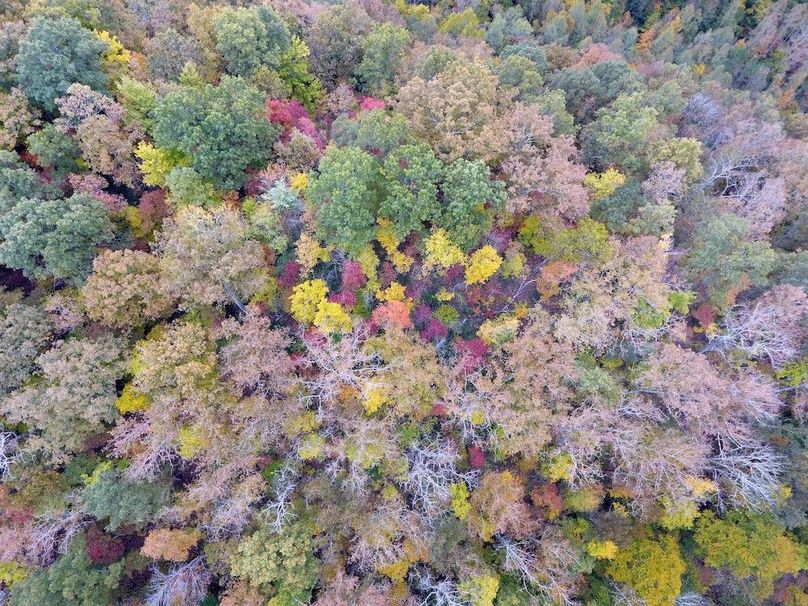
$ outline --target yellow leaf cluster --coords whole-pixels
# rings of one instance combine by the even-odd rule
[[[377,233],[377,240],[385,251],[397,272],[401,273],[405,273],[409,271],[415,261],[415,259],[398,250],[400,243],[395,234],[395,228],[392,222],[388,219],[382,218],[378,220],[379,226]]]
[[[589,555],[597,559],[613,560],[616,557],[618,549],[617,545],[612,540],[600,541],[593,540],[588,543],[587,548]]]
[[[300,236],[297,242],[296,257],[297,261],[302,266],[304,274],[308,274],[319,262],[327,262],[330,258],[330,248],[323,247],[320,243],[309,234],[304,232]]]
[[[364,402],[364,407],[367,414],[372,414],[379,410],[383,406],[391,402],[390,397],[386,389],[378,387],[370,389],[367,397]]]
[[[519,320],[514,316],[504,315],[492,320],[486,320],[480,327],[477,332],[477,336],[490,345],[494,345],[506,343],[513,340],[519,327]]]
[[[298,284],[294,287],[290,300],[290,309],[293,317],[299,322],[305,324],[312,324],[317,314],[319,305],[326,300],[328,289],[325,281],[318,279],[306,281]]]
[[[321,301],[318,306],[313,321],[314,325],[324,334],[341,333],[346,333],[352,331],[352,321],[349,315],[340,304],[333,302],[325,301]]]
[[[376,290],[380,287],[377,270],[380,260],[370,245],[361,251],[355,260],[359,263],[364,274],[367,278],[367,287],[371,290]]]
[[[447,269],[454,265],[464,265],[466,261],[466,255],[460,248],[451,241],[446,233],[444,229],[438,229],[426,239],[425,246],[427,255],[424,261],[424,269],[427,271],[437,267],[443,269]]]
[[[585,176],[584,180],[584,184],[590,191],[594,200],[598,200],[611,195],[614,191],[625,183],[627,177],[615,169],[611,168],[602,173],[590,173]]]
[[[95,31],[95,34],[108,45],[108,49],[103,55],[104,60],[110,63],[124,65],[128,64],[131,58],[131,54],[118,39],[107,31]]]
[[[491,245],[486,245],[471,254],[466,267],[465,276],[466,285],[471,285],[485,282],[498,271],[503,261],[495,249]]]
[[[124,388],[120,396],[117,400],[115,405],[119,412],[123,414],[142,411],[148,408],[150,404],[147,396],[136,391],[132,388],[131,384],[127,384]]]
[[[181,457],[187,460],[191,459],[199,452],[207,447],[210,443],[201,428],[196,426],[185,426],[179,428],[178,435],[178,451]]]
[[[307,173],[299,173],[292,176],[290,180],[290,188],[301,194],[305,192],[308,186],[309,181],[309,177]]]
[[[401,284],[397,282],[393,282],[385,289],[377,291],[376,296],[377,300],[385,302],[390,301],[403,301],[407,303],[408,299],[405,294],[405,287]]]

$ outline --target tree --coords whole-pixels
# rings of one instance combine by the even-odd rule
[[[323,87],[319,79],[311,72],[310,59],[311,50],[306,42],[297,36],[292,36],[289,50],[282,55],[278,73],[285,84],[289,87],[292,97],[296,98],[310,113],[314,114],[317,108],[317,104],[321,102],[324,95]]]
[[[100,521],[107,520],[106,530],[115,531],[125,525],[132,525],[138,528],[143,528],[159,509],[169,504],[171,500],[172,492],[170,484],[164,481],[144,482],[132,482],[127,480],[108,463],[98,466],[88,480],[81,494],[83,510]]]
[[[564,136],[558,137],[552,135],[554,128],[550,118],[542,114],[539,106],[518,104],[501,121],[501,127],[505,134],[505,140],[501,153],[502,161],[500,167],[507,184],[507,207],[510,212],[537,213],[551,219],[563,218],[569,220],[576,220],[584,216],[589,209],[588,195],[583,186],[585,168],[577,163],[578,157],[572,138]]]
[[[499,133],[496,128],[497,106],[508,102],[498,87],[498,78],[480,62],[455,61],[449,64],[431,80],[414,77],[399,90],[396,110],[408,117],[414,134],[418,139],[429,143],[438,157],[445,161],[451,161],[463,157],[479,157],[486,159],[498,150]]]
[[[152,576],[149,582],[146,604],[150,606],[163,606],[169,604],[202,604],[208,593],[208,587],[211,581],[211,573],[205,565],[202,557],[197,557],[189,562],[177,565],[171,565],[165,573],[154,566],[152,570]]]
[[[471,508],[468,517],[468,524],[474,534],[486,541],[490,541],[494,534],[509,534],[517,538],[524,538],[531,530],[530,514],[524,498],[524,483],[509,471],[486,473],[480,481],[480,485],[472,492],[470,500]]]
[[[55,100],[65,94],[72,83],[84,84],[102,92],[108,80],[101,67],[101,56],[109,46],[93,33],[83,28],[76,19],[61,17],[38,17],[33,22],[25,38],[21,43],[17,63],[17,78],[21,87],[35,104],[51,113],[56,110]]]
[[[198,63],[200,53],[198,43],[193,39],[183,35],[171,27],[162,27],[151,37],[145,43],[149,73],[153,79],[169,81],[177,81],[184,67],[190,63]]]
[[[312,69],[330,91],[338,82],[348,82],[362,59],[362,49],[364,36],[371,30],[373,22],[359,3],[354,1],[327,8],[319,14],[312,25],[308,40],[311,51]]]
[[[55,122],[60,132],[69,134],[78,142],[83,158],[94,172],[111,177],[115,182],[133,188],[140,183],[140,177],[134,157],[134,141],[140,134],[127,129],[123,123],[124,108],[112,99],[82,84],[74,83],[69,86],[66,95],[55,100],[61,116]]]
[[[363,58],[356,68],[356,79],[360,89],[371,95],[385,96],[393,91],[393,78],[398,69],[404,49],[411,42],[411,37],[406,29],[386,23],[378,26],[368,34],[363,43]]]
[[[85,194],[75,194],[64,200],[45,200],[33,198],[24,198],[0,220],[0,262],[10,267],[22,269],[25,274],[34,278],[53,277],[63,279],[74,284],[80,284],[90,271],[90,264],[96,252],[96,247],[113,237],[113,226],[102,203]]]
[[[259,243],[248,238],[249,227],[243,216],[232,210],[221,207],[209,211],[196,206],[187,206],[180,209],[175,216],[165,221],[155,246],[165,291],[169,297],[180,301],[180,305],[186,308],[196,305],[218,305],[228,303],[243,306],[242,299],[251,297],[264,285],[267,277],[265,261]]]
[[[428,145],[422,143],[415,145],[404,145],[394,150],[386,157],[382,170],[385,192],[379,208],[380,215],[393,221],[396,234],[399,239],[403,239],[412,231],[422,233],[427,223],[438,223],[441,211],[438,199],[438,184],[441,179],[443,167]]]
[[[13,88],[8,94],[0,92],[0,126],[3,130],[0,134],[0,148],[9,150],[13,150],[26,136],[34,132],[39,123],[39,111],[29,109],[28,100],[24,92],[18,88]]]
[[[138,398],[137,415],[128,417],[114,428],[112,446],[119,456],[128,456],[131,463],[126,470],[127,479],[134,481],[157,479],[182,450],[191,458],[210,444],[209,438],[220,429],[223,419],[221,407],[228,401],[228,393],[217,383],[215,347],[210,332],[196,323],[176,322],[167,326],[160,326],[152,331],[147,339],[139,342],[134,349],[131,369],[133,377],[127,388],[130,397]]]
[[[332,129],[332,139],[341,146],[355,146],[375,155],[384,157],[401,145],[415,144],[415,140],[410,131],[409,125],[405,117],[398,113],[386,111],[382,109],[373,109],[361,113],[358,117],[351,119],[346,116],[340,116],[334,122]]]
[[[82,152],[79,145],[72,137],[59,131],[55,124],[48,124],[44,128],[33,133],[26,138],[26,144],[29,151],[37,157],[37,161],[40,166],[52,170],[55,177],[60,178],[69,173],[78,171],[78,161]]]
[[[618,550],[617,556],[607,565],[607,573],[617,581],[626,584],[633,590],[650,606],[672,606],[681,592],[681,578],[686,569],[676,539],[670,535],[662,535],[657,538],[643,538],[633,541],[628,547]]]
[[[25,580],[14,585],[9,603],[14,606],[26,606],[32,604],[51,604],[55,606],[105,606],[114,601],[124,574],[124,563],[120,562],[101,568],[94,566],[87,552],[86,540],[82,535],[72,541],[68,551],[52,566],[37,571]]]
[[[108,336],[96,339],[75,339],[61,342],[36,358],[36,368],[33,374],[38,380],[10,395],[2,403],[3,412],[11,420],[28,424],[36,430],[28,439],[27,448],[33,451],[41,450],[48,458],[56,462],[65,461],[69,454],[83,451],[87,438],[101,431],[117,417],[115,402],[117,398],[116,383],[122,376],[126,362],[122,342]]]
[[[724,320],[723,332],[710,337],[710,349],[724,350],[730,348],[738,348],[752,359],[763,359],[777,369],[799,357],[802,352],[802,345],[808,337],[808,325],[805,321],[805,317],[808,312],[808,295],[800,288],[786,284],[776,286],[754,301],[743,304],[729,311]]]
[[[316,212],[318,235],[322,240],[354,255],[359,253],[375,236],[377,215],[381,193],[381,187],[378,161],[368,153],[353,147],[343,148],[329,147],[319,163],[317,177],[312,179],[305,196]]]
[[[649,161],[649,150],[648,143],[658,137],[659,125],[657,120],[658,110],[645,105],[643,93],[621,94],[611,105],[598,110],[596,120],[585,127],[581,133],[583,155],[588,164],[602,171],[613,166],[625,173],[638,173],[648,169]]]
[[[269,318],[262,316],[256,307],[249,306],[245,315],[240,323],[230,318],[222,324],[217,336],[227,339],[227,343],[220,349],[220,371],[223,377],[232,382],[238,393],[245,395],[259,393],[267,397],[277,394],[283,394],[288,387],[293,368],[293,362],[285,350],[290,342],[285,329],[272,327]]]
[[[490,169],[480,160],[471,161],[461,158],[446,166],[441,187],[443,198],[443,204],[438,222],[439,226],[445,228],[450,238],[465,250],[473,248],[491,227],[494,213],[501,209],[505,199],[504,185],[501,181],[491,179]]]
[[[264,596],[273,598],[272,603],[281,606],[290,606],[299,601],[308,601],[311,591],[317,580],[317,570],[316,561],[312,552],[312,539],[304,525],[296,524],[287,528],[279,534],[273,534],[265,528],[259,528],[256,532],[240,541],[237,552],[232,563],[234,576],[247,580],[251,586],[261,590]]]
[[[278,70],[282,55],[290,49],[290,35],[285,25],[271,7],[260,6],[256,8],[228,8],[219,12],[214,22],[214,30],[216,38],[216,48],[224,60],[228,73],[235,76],[251,76],[259,67],[263,66]]]
[[[4,91],[10,91],[16,84],[16,59],[19,52],[19,47],[20,43],[25,37],[27,30],[27,25],[21,20],[13,20],[11,17],[0,26],[0,88]]]
[[[481,248],[473,252],[469,257],[465,273],[466,284],[470,285],[485,282],[498,271],[503,261],[495,249],[491,245],[486,245]]]
[[[624,60],[599,62],[591,66],[581,66],[565,67],[554,74],[548,81],[552,88],[564,91],[568,111],[577,117],[580,122],[587,123],[593,119],[598,111],[613,102],[622,94],[629,95],[642,89],[641,79]]]
[[[776,255],[767,241],[752,241],[748,236],[749,230],[748,223],[742,218],[732,214],[724,214],[706,220],[699,225],[694,233],[690,252],[685,262],[685,269],[693,281],[704,285],[707,289],[710,300],[721,308],[726,308],[731,305],[738,293],[752,285],[761,286],[765,285],[774,265]]]
[[[495,366],[490,370],[471,377],[471,382],[483,400],[490,396],[490,418],[502,428],[497,443],[504,453],[512,454],[519,453],[526,457],[535,456],[550,442],[552,428],[555,424],[556,417],[567,413],[574,397],[572,385],[578,378],[578,371],[574,362],[575,352],[571,346],[554,337],[552,333],[552,319],[538,307],[533,312],[523,331],[510,343],[503,346],[499,357],[501,369]]]
[[[45,349],[51,332],[53,328],[50,319],[45,311],[35,306],[17,303],[8,306],[4,311],[3,320],[0,326],[0,372],[0,393],[6,394],[22,386],[35,370],[35,360]]]
[[[734,576],[749,587],[758,599],[766,599],[773,592],[775,579],[786,573],[794,574],[805,568],[804,557],[801,553],[801,547],[791,538],[784,534],[782,526],[769,514],[742,510],[732,510],[723,520],[709,512],[699,518],[694,538],[700,554],[709,567],[729,569]]]
[[[529,38],[533,31],[530,22],[524,18],[523,10],[521,6],[515,6],[498,12],[491,21],[485,36],[486,41],[497,53],[501,54],[504,48],[523,39]]]
[[[149,320],[156,320],[166,315],[174,305],[170,297],[163,289],[159,261],[156,257],[143,251],[122,250],[120,251],[107,251],[96,257],[93,262],[93,272],[88,278],[82,289],[84,305],[90,318],[112,328],[127,330],[141,327]]]
[[[216,186],[226,189],[240,187],[246,179],[244,172],[247,168],[263,166],[269,158],[272,146],[278,136],[278,129],[265,120],[263,98],[259,91],[238,78],[224,77],[217,87],[207,84],[197,88],[184,88],[167,94],[154,109],[154,138],[158,148],[177,149],[191,158],[191,166],[203,177],[212,181]]]

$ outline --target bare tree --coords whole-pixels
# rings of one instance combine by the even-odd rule
[[[723,510],[732,506],[747,507],[754,509],[764,509],[773,506],[776,502],[775,498],[781,487],[779,478],[783,470],[783,459],[769,445],[752,443],[740,444],[729,439],[718,437],[717,442],[717,451],[710,459],[708,465],[714,479],[722,488],[719,494],[718,503]]]
[[[808,335],[808,331],[802,321],[808,311],[808,296],[800,287],[784,284],[775,287],[753,302],[741,305],[731,310],[726,316],[722,332],[712,337],[706,351],[725,351],[729,349],[737,349],[743,351],[749,358],[765,360],[775,368],[779,368],[798,357]]]
[[[207,593],[208,586],[211,580],[211,575],[204,562],[203,558],[200,556],[190,561],[179,565],[172,565],[165,574],[158,567],[153,567],[148,589],[148,595],[145,601],[145,606],[197,606]]]
[[[472,472],[461,473],[457,471],[456,464],[460,457],[455,445],[448,441],[436,440],[425,444],[418,444],[408,450],[407,455],[410,466],[405,479],[400,483],[412,501],[414,506],[426,515],[427,519],[434,520],[446,507],[450,499],[450,484],[462,481],[472,485],[478,473]]]
[[[410,584],[414,588],[423,596],[419,602],[419,606],[464,606],[468,603],[462,598],[458,589],[456,581],[444,578],[440,579],[434,578],[426,566],[419,566],[412,571],[410,575]]]

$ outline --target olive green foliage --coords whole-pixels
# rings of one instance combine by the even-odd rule
[[[381,215],[392,220],[398,236],[401,240],[412,231],[422,231],[427,222],[436,223],[440,216],[441,208],[438,199],[438,186],[443,170],[442,165],[428,145],[422,143],[415,145],[404,145],[391,152],[385,160],[383,170],[386,192],[379,209]]]
[[[594,165],[604,170],[610,167],[616,167],[624,173],[640,172],[648,167],[649,141],[659,125],[657,121],[657,109],[644,105],[644,96],[640,93],[622,94],[609,106],[598,111],[596,120],[584,128],[581,135],[582,141],[582,150],[586,158]]]
[[[62,200],[46,200],[34,198],[24,198],[0,219],[0,262],[10,267],[21,269],[28,276],[34,278],[53,277],[63,279],[74,284],[80,283],[89,273],[96,248],[114,235],[113,226],[102,203],[85,194],[75,194],[69,198]]]
[[[29,150],[36,156],[40,165],[53,171],[55,175],[61,176],[78,170],[78,160],[81,155],[81,150],[75,139],[59,131],[52,123],[44,128],[30,135],[26,141]]]
[[[0,210],[5,213],[11,210],[21,198],[50,198],[56,196],[58,190],[54,187],[44,184],[33,169],[22,162],[16,152],[1,150],[0,155]]]
[[[214,30],[216,38],[216,48],[224,60],[228,73],[237,76],[249,76],[262,66],[278,69],[282,55],[290,49],[290,35],[285,25],[279,18],[273,9],[267,6],[260,6],[256,8],[236,8],[223,10],[217,17],[214,23]]]
[[[85,538],[81,536],[73,541],[68,551],[48,568],[37,571],[23,581],[15,584],[11,592],[10,606],[31,606],[35,604],[58,606],[107,606],[113,602],[124,575],[124,562],[118,562],[106,567],[98,567],[92,564],[87,552]]]
[[[619,550],[615,559],[609,563],[608,572],[612,578],[631,587],[649,606],[670,606],[681,591],[681,577],[685,570],[685,565],[676,539],[670,535],[663,535],[656,539],[646,538],[635,540],[627,548]]]
[[[86,480],[87,484],[81,494],[84,512],[101,521],[107,520],[106,528],[112,532],[126,525],[132,525],[138,528],[144,527],[157,511],[171,502],[172,491],[170,485],[164,481],[140,482],[129,482],[122,473],[107,465],[102,465]]]
[[[359,89],[373,95],[382,96],[392,92],[393,78],[398,68],[404,48],[412,39],[406,29],[387,23],[376,28],[364,39],[363,58],[356,69],[356,78]]]
[[[271,148],[278,135],[277,129],[266,120],[262,95],[255,88],[238,78],[224,77],[218,87],[206,84],[199,88],[184,88],[170,93],[161,99],[154,111],[154,138],[157,146],[168,149],[175,148],[192,158],[192,167],[204,178],[225,189],[238,188],[246,179],[245,170],[249,167],[259,167],[267,162],[271,153]]]
[[[447,231],[453,241],[466,250],[473,248],[491,227],[494,212],[501,209],[505,199],[504,185],[501,181],[491,179],[490,170],[483,162],[458,159],[446,167],[442,186],[443,202],[439,222]]]
[[[273,606],[288,606],[307,601],[318,576],[318,566],[312,552],[312,543],[310,535],[304,524],[295,524],[275,535],[263,527],[241,541],[232,563],[233,574],[237,577],[245,580],[252,586],[260,590],[263,595],[272,598],[269,603]]]
[[[765,285],[776,261],[776,254],[767,241],[754,241],[750,239],[748,223],[742,218],[730,213],[707,220],[697,227],[690,252],[687,258],[685,267],[694,282],[703,284],[707,287],[711,300],[720,306],[726,306],[731,290],[751,285],[760,286]]]
[[[353,147],[344,148],[330,147],[319,163],[319,175],[308,185],[307,198],[318,216],[318,233],[322,239],[351,253],[358,253],[374,238],[377,212],[380,196],[380,182],[378,161],[368,153]]]
[[[20,85],[33,103],[49,112],[56,111],[55,99],[64,95],[71,84],[77,82],[103,92],[107,82],[107,77],[101,68],[101,55],[107,48],[107,44],[90,31],[84,28],[76,19],[60,17],[40,17],[34,20],[25,38],[21,43],[17,63],[17,78]]]
[[[785,534],[782,526],[772,515],[741,510],[730,512],[724,520],[712,514],[703,515],[698,521],[694,538],[700,554],[707,565],[717,569],[728,569],[739,580],[748,582],[754,594],[762,598],[771,594],[775,579],[787,573],[796,573],[805,566],[808,553],[806,546],[797,544],[792,538]]]

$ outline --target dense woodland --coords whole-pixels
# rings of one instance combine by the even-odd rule
[[[2,0],[0,16],[0,604],[11,606],[675,606],[808,606],[808,249],[808,4],[787,0],[442,0],[433,5],[387,0]]]

